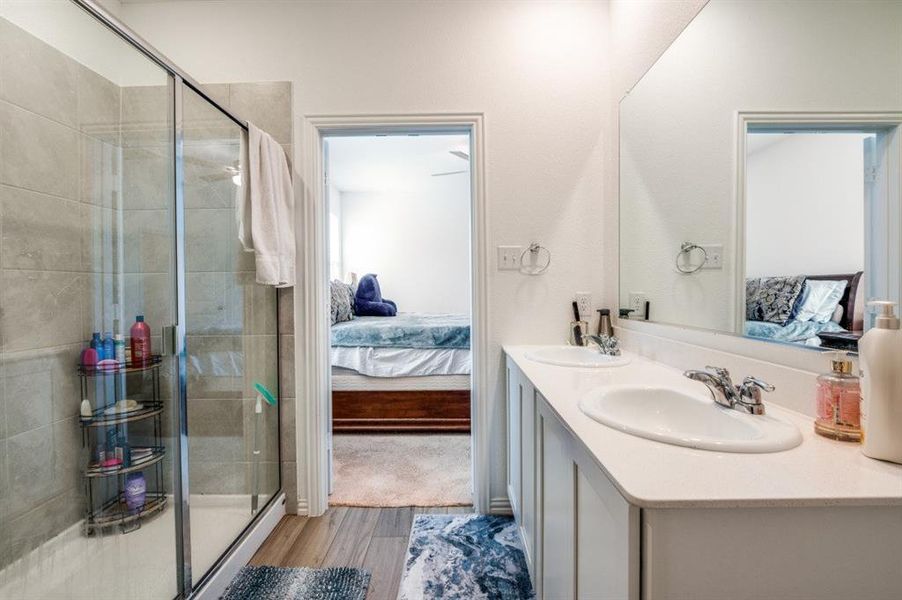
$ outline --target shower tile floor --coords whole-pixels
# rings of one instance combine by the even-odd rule
[[[170,500],[163,513],[147,521],[138,530],[128,533],[89,537],[82,535],[80,523],[68,529],[0,572],[0,600],[52,600],[56,599],[115,600],[167,600],[176,596],[175,511]],[[196,580],[211,567],[223,551],[241,532],[250,520],[250,496],[197,495],[191,497],[192,569]],[[259,505],[264,506],[269,498],[261,496]]]

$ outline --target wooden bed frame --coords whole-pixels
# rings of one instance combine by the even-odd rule
[[[389,391],[379,390],[375,391],[332,391],[333,433],[446,433],[451,432],[470,433],[470,390],[409,390]]]

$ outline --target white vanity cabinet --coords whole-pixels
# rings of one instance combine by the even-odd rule
[[[547,400],[511,358],[507,358],[508,491],[526,552],[533,583],[539,600],[669,600],[674,598],[747,600],[855,598],[861,600],[902,600],[902,508],[892,495],[867,503],[783,501],[780,489],[766,488],[776,499],[762,497],[745,505],[713,502],[708,496],[675,503],[658,500],[653,506],[627,500],[602,466],[619,458],[591,452],[585,440],[577,436],[562,415],[574,418],[572,397],[555,397],[556,406]],[[864,463],[862,473],[883,467],[877,463]],[[689,475],[681,479],[689,487],[698,480]],[[723,456],[710,453],[712,462]],[[902,493],[901,477],[896,494]]]
[[[629,504],[619,493],[600,468],[554,414],[547,403],[512,361],[507,360],[508,454],[508,493],[526,551],[533,582],[539,598],[595,600],[617,599],[630,600],[639,599],[639,509]]]

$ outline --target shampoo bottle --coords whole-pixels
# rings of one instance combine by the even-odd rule
[[[868,457],[902,463],[902,370],[899,366],[899,359],[902,354],[902,332],[899,319],[894,313],[894,302],[876,301],[868,304],[876,308],[877,315],[874,327],[867,331],[859,341],[859,351],[862,379],[862,411],[861,420],[863,436],[862,452]]]
[[[150,328],[144,321],[144,315],[138,315],[135,322],[130,329],[130,338],[131,356],[132,364],[136,366],[143,366],[150,362],[151,358],[151,339]]]

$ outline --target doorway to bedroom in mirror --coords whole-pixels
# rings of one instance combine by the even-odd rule
[[[737,274],[744,278],[741,297],[736,304],[745,310],[736,319],[744,323],[742,333],[751,337],[818,348],[856,352],[858,340],[869,325],[866,302],[876,298],[898,299],[898,277],[889,267],[900,248],[891,247],[899,228],[900,125],[895,115],[874,116],[862,121],[860,116],[833,116],[823,121],[775,123],[766,121],[773,115],[743,124],[745,157],[740,169],[740,237],[744,236],[744,258]]]
[[[327,230],[330,315],[331,413],[329,505],[337,506],[400,507],[467,507],[473,505],[471,477],[471,377],[472,262],[471,251],[472,208],[470,131],[343,132],[323,136],[323,193],[328,212]]]

